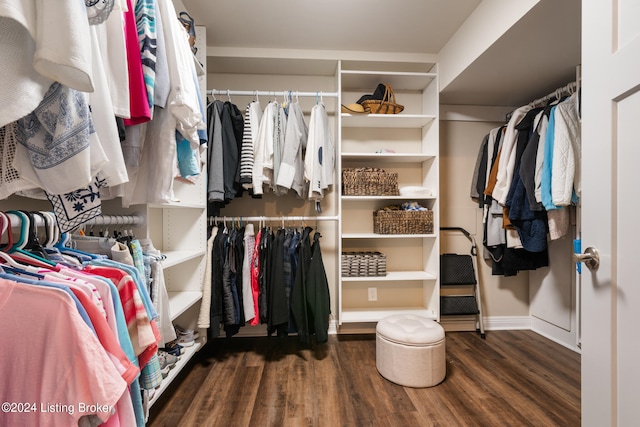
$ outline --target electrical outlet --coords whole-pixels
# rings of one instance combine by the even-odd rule
[[[377,288],[375,287],[369,287],[368,290],[368,301],[377,301]]]

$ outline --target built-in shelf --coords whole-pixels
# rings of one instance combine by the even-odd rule
[[[206,203],[186,203],[178,201],[168,203],[157,203],[149,204],[149,208],[159,208],[163,209],[170,208],[174,208],[197,209],[206,209]]]
[[[175,292],[169,291],[168,294],[169,300],[169,304],[172,320],[174,320],[182,314],[188,309],[197,303],[202,299],[202,292],[198,291],[183,291]]]
[[[437,118],[433,115],[407,114],[355,114],[341,113],[342,119],[342,127],[373,128],[421,128],[427,125]]]
[[[421,308],[414,308],[392,307],[393,308],[361,309],[347,309],[343,308],[341,321],[345,323],[365,323],[376,322],[388,316],[402,313],[403,314],[413,314],[437,320],[437,314],[432,310]]]
[[[339,238],[339,250],[351,249],[360,251],[375,250],[390,255],[386,261],[386,274],[382,276],[356,277],[339,277],[339,324],[352,323],[372,323],[392,314],[411,313],[439,321],[439,229],[438,224],[439,198],[439,138],[437,64],[350,60],[340,62],[340,91],[345,99],[357,99],[362,93],[371,94],[381,82],[390,85],[405,109],[397,114],[358,114],[340,113],[339,121],[341,128],[339,151],[341,168],[362,167],[380,168],[398,174],[398,196],[370,196],[340,195],[341,216]],[[406,201],[415,201],[433,211],[433,232],[420,234],[381,234],[371,232],[376,229],[370,222],[370,212],[387,205],[398,205]],[[410,189],[422,190],[422,194],[405,194]],[[378,152],[384,149],[391,148],[393,152]],[[411,231],[407,226],[397,231]],[[372,299],[371,292],[375,292],[376,297]]]
[[[355,160],[360,161],[374,161],[378,160],[391,163],[397,162],[398,163],[415,163],[422,162],[434,159],[436,156],[422,153],[368,153],[346,152],[341,155],[344,162],[345,161]]]
[[[342,277],[342,282],[364,282],[407,281],[430,280],[436,280],[436,275],[424,271],[388,271],[385,276],[348,277]]]
[[[365,233],[344,233],[340,236],[344,239],[405,239],[410,238],[412,239],[436,237],[436,234],[387,234]]]
[[[163,262],[163,268],[169,268],[173,266],[178,265],[189,260],[202,257],[205,253],[204,249],[197,251],[165,251],[161,253],[167,258]]]
[[[426,196],[406,195],[408,196],[342,196],[342,201],[364,201],[387,200],[430,200],[438,198],[434,195]]]
[[[427,87],[437,76],[435,73],[421,72],[407,72],[360,70],[341,70],[342,90],[372,92],[381,81],[388,84],[396,91],[420,91]]]

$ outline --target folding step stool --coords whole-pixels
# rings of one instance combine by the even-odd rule
[[[475,238],[466,230],[460,227],[441,227],[440,230],[457,231],[462,233],[470,240],[472,245],[470,255],[449,253],[440,255],[440,288],[456,288],[461,292],[454,295],[440,295],[440,316],[475,316],[475,328],[482,338],[486,338],[484,330],[479,282],[476,274],[477,268],[477,249]]]

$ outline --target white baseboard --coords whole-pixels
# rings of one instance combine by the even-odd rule
[[[488,317],[484,319],[484,325],[486,330],[531,330],[531,320],[530,316],[497,316],[495,317]]]
[[[500,316],[498,317],[485,317],[483,320],[483,324],[485,332],[489,330],[531,330],[531,320],[529,316]],[[452,317],[443,317],[440,322],[445,329],[445,331],[471,331],[476,330],[475,323],[473,317],[464,316],[458,317],[450,316]]]

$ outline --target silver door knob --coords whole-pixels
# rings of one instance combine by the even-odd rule
[[[589,270],[594,271],[598,269],[599,265],[599,253],[597,249],[592,247],[588,247],[583,254],[578,254],[574,253],[572,258],[574,262],[584,262],[585,265]]]

